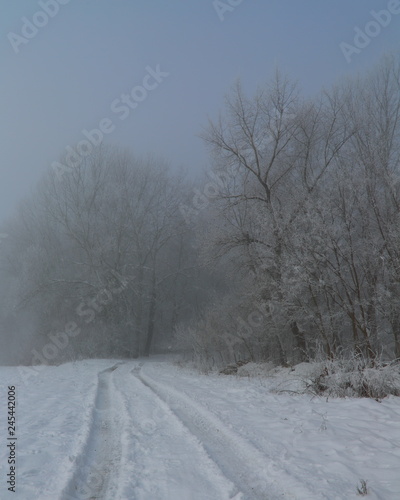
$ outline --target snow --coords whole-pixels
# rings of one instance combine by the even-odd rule
[[[170,500],[327,499],[331,500],[358,499],[357,487],[362,479],[367,481],[369,499],[394,500],[400,498],[400,398],[388,397],[379,402],[372,399],[327,399],[298,393],[310,367],[302,364],[294,370],[246,365],[240,368],[236,377],[214,374],[203,375],[173,363],[165,357],[127,362],[115,360],[89,360],[38,369],[0,367],[1,392],[5,401],[9,384],[17,387],[17,494],[7,491],[8,453],[6,403],[0,413],[0,498],[55,500]]]

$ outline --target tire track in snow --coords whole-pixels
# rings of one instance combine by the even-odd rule
[[[143,500],[215,500],[244,500],[242,494],[231,481],[224,476],[219,468],[206,452],[200,442],[171,410],[168,405],[137,377],[132,377],[130,372],[140,370],[139,365],[135,363],[135,367],[125,365],[126,370],[121,370],[116,374],[115,383],[120,382],[119,389],[124,407],[121,412],[124,416],[122,450],[124,471],[121,475],[120,489],[114,500],[133,500],[137,498]]]
[[[98,384],[88,437],[76,461],[75,470],[61,496],[61,500],[104,500],[113,498],[116,488],[117,473],[121,458],[121,448],[118,417],[111,404],[112,396],[112,379],[113,373],[121,362],[98,373]]]
[[[139,368],[132,370],[131,374],[137,378],[146,386],[152,390],[154,394],[168,405],[171,410],[188,429],[199,440],[210,457],[216,464],[224,475],[235,484],[239,491],[243,492],[243,500],[259,500],[285,499],[297,500],[299,493],[308,500],[319,500],[314,494],[284,471],[277,468],[275,464],[258,449],[231,430],[226,428],[221,420],[184,394],[163,383],[159,383],[142,373]],[[291,489],[297,493],[290,492]]]

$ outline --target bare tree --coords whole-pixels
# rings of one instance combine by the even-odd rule
[[[7,268],[10,274],[12,265],[21,285],[17,300],[20,310],[35,310],[40,318],[38,330],[45,342],[47,334],[71,321],[79,323],[82,333],[70,341],[70,349],[82,355],[148,355],[151,351],[155,334],[161,332],[171,336],[172,324],[167,319],[163,302],[168,295],[175,304],[175,319],[179,319],[179,299],[171,297],[179,291],[178,283],[190,280],[188,253],[185,249],[187,228],[182,222],[179,207],[184,190],[183,178],[173,175],[162,161],[154,159],[139,160],[113,149],[99,148],[60,180],[53,172],[49,172],[42,180],[37,190],[16,218],[17,222],[11,231],[14,243]]]
[[[277,329],[285,328],[293,334],[299,359],[307,357],[307,341],[305,332],[298,322],[302,319],[296,303],[292,301],[285,282],[288,265],[293,264],[293,256],[297,244],[293,237],[294,229],[304,217],[307,204],[316,194],[318,188],[329,168],[333,168],[337,156],[352,134],[340,118],[342,104],[338,98],[322,96],[319,101],[308,103],[301,101],[296,86],[281,76],[278,71],[271,86],[257,93],[253,99],[246,99],[239,84],[227,100],[227,113],[216,123],[211,123],[203,137],[212,150],[217,166],[230,172],[230,177],[221,193],[218,206],[223,220],[223,232],[218,225],[219,237],[215,238],[215,243],[222,253],[236,251],[235,258],[250,270],[254,277],[261,301],[265,303],[279,303],[285,317],[276,324]]]

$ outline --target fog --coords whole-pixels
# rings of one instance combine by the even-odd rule
[[[339,111],[332,99],[359,112],[354,128],[363,123],[362,104],[372,98],[371,113],[376,113],[368,72],[397,65],[383,62],[386,54],[397,53],[400,12],[399,2],[365,0],[321,2],[234,0],[193,2],[78,0],[23,0],[2,6],[0,54],[1,60],[1,111],[0,256],[2,260],[2,337],[14,336],[1,361],[33,362],[32,348],[43,349],[52,334],[57,350],[54,361],[92,355],[139,356],[157,350],[199,348],[202,331],[212,329],[213,315],[225,317],[214,303],[224,304],[227,319],[234,303],[247,315],[253,312],[256,299],[261,307],[279,301],[277,312],[286,319],[273,327],[291,333],[281,341],[274,334],[266,343],[256,334],[262,354],[282,361],[296,348],[314,355],[320,339],[331,356],[337,343],[349,348],[351,342],[336,338],[336,326],[327,334],[321,316],[332,313],[337,324],[348,311],[343,304],[334,310],[334,296],[315,313],[318,324],[314,332],[311,316],[293,312],[294,277],[285,265],[304,265],[297,243],[266,237],[270,230],[275,237],[300,206],[319,212],[321,198],[305,197],[319,169],[329,168],[321,152],[324,143],[339,165],[339,149],[360,160],[362,154],[350,140],[352,116],[340,116],[341,126],[336,130]],[[266,126],[251,145],[268,159],[270,144],[279,145],[276,116],[288,135],[284,153],[272,170],[274,193],[263,202],[284,208],[278,219],[263,217],[255,205],[238,214],[226,200],[247,200],[249,189],[257,197],[263,184],[232,168],[237,147],[242,148],[237,164],[254,173],[248,148],[234,135],[260,103]],[[276,259],[287,245],[287,262],[272,278],[271,289],[285,278],[287,289],[269,293],[261,286],[271,255],[264,252],[268,239]],[[308,130],[307,113],[314,117],[318,133],[310,146],[315,164],[294,167],[289,155],[304,155],[299,134]],[[340,197],[330,190],[344,181],[345,170],[327,175],[318,196],[331,196],[332,208]],[[101,308],[94,299],[115,281],[130,281],[118,296],[103,300]],[[344,95],[345,80],[360,75],[366,86],[353,88],[361,96],[358,102]],[[85,313],[81,302],[91,300],[95,317],[84,335],[76,332]],[[378,311],[382,331],[397,327],[391,311]],[[360,312],[359,334],[369,335],[368,304]],[[232,354],[232,342],[226,352],[220,346],[211,357],[225,363]],[[378,341],[352,346],[370,353],[388,343]],[[317,110],[322,88],[332,97],[320,104],[324,117]],[[382,285],[393,291],[393,282],[379,270]],[[310,292],[310,304],[326,291],[320,289]],[[373,303],[384,301],[376,280],[377,288]],[[243,121],[235,123],[234,111],[244,112]],[[212,350],[222,339],[216,339],[200,355]],[[302,337],[303,329],[309,330],[312,342]],[[279,173],[291,171],[283,184]],[[245,355],[254,358],[255,343]],[[230,232],[240,218],[239,233]],[[241,247],[245,238],[249,243],[246,254]],[[389,343],[389,357],[398,349]],[[97,350],[93,347],[100,339],[104,348]],[[345,230],[339,223],[331,232]],[[263,240],[263,251],[253,246]],[[243,96],[244,109],[236,107]],[[293,202],[285,205],[283,193]],[[376,336],[376,319],[370,319]],[[388,265],[395,274],[395,260]],[[371,215],[367,206],[358,209]],[[220,112],[226,115],[218,126]],[[335,95],[335,84],[343,90]],[[305,180],[297,191],[298,179]],[[323,227],[326,213],[318,223]]]
[[[216,117],[222,105],[224,96],[238,76],[250,91],[269,80],[277,65],[300,82],[305,91],[311,94],[332,83],[345,74],[354,73],[376,61],[382,53],[398,44],[398,18],[394,19],[368,47],[348,63],[339,47],[340,42],[353,43],[355,25],[362,27],[371,20],[370,9],[379,10],[376,0],[324,3],[314,0],[300,6],[296,1],[276,2],[236,1],[237,7],[216,7],[212,1],[174,2],[140,2],[96,0],[60,2],[59,11],[30,39],[23,37],[24,17],[30,22],[42,9],[37,1],[23,0],[2,5],[0,54],[1,60],[1,149],[0,214],[10,215],[14,207],[47,168],[70,146],[81,140],[83,129],[92,130],[104,118],[116,118],[116,130],[104,140],[131,148],[136,153],[156,152],[175,164],[196,171],[205,167],[210,161],[198,136],[208,117]],[[142,82],[147,67],[159,65],[169,76],[124,122],[111,111],[111,102]],[[12,33],[25,38],[26,44],[17,38],[14,42]]]

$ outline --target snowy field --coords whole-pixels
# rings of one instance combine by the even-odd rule
[[[296,372],[272,371],[267,376],[245,377],[199,374],[162,359],[125,362],[115,360],[85,361],[53,367],[43,367],[37,372],[27,369],[4,367],[0,369],[3,407],[0,420],[1,445],[0,458],[0,499],[14,498],[30,500],[195,500],[248,500],[252,499],[343,500],[363,498],[356,492],[361,480],[367,481],[368,499],[395,500],[400,499],[400,398],[390,397],[380,402],[369,399],[329,399],[273,390],[293,387],[288,379],[296,379]],[[7,421],[7,386],[16,386],[16,494],[8,491],[10,443]]]

